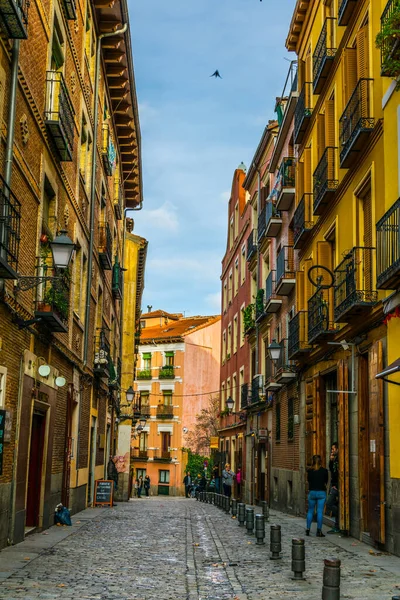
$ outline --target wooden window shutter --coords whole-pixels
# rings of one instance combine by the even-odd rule
[[[313,413],[314,383],[314,381],[306,382],[306,412],[305,435],[305,458],[307,467],[311,467],[312,463],[313,449],[313,436],[314,438],[313,429]]]
[[[325,141],[327,147],[331,146],[335,146],[335,138],[336,140],[335,131],[335,102],[334,98],[329,100],[326,100],[325,105]]]
[[[304,271],[297,271],[296,274],[296,308],[298,312],[303,310],[306,308],[304,302],[305,295],[304,286],[304,279],[305,275]]]
[[[304,188],[303,193],[312,193],[311,172],[311,148],[309,147],[305,149],[303,154],[304,156],[304,180],[303,178],[304,184]]]
[[[357,79],[366,78],[369,76],[369,49],[368,28],[368,24],[359,30],[356,36],[356,40],[357,48],[356,46],[357,60]]]
[[[313,294],[314,294],[315,290],[314,286],[311,283],[308,277],[308,273],[309,269],[313,266],[313,262],[312,258],[310,258],[305,260],[304,277],[304,306],[308,308],[308,301]]]
[[[363,217],[364,239],[363,239],[365,247],[372,247],[372,198],[371,189],[369,188],[362,201],[363,203]]]
[[[339,445],[339,521],[340,529],[348,532],[350,527],[349,502],[349,425],[348,402],[348,394],[339,393],[342,391],[348,391],[348,369],[347,362],[340,360],[338,364],[338,433],[339,437],[338,441]]]
[[[342,68],[343,82],[343,107],[344,109],[351,96],[357,84],[358,77],[357,76],[357,50],[354,48],[345,48],[343,52]]]
[[[317,149],[318,161],[320,160],[325,150],[326,145],[325,142],[325,114],[318,114],[317,119]]]

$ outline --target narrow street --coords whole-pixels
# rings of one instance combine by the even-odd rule
[[[88,509],[74,516],[72,528],[54,527],[43,533],[33,534],[20,544],[0,552],[0,599],[34,599],[149,600],[155,598],[169,600],[198,600],[213,599],[263,600],[285,598],[304,600],[316,600],[321,598],[323,558],[337,557],[342,560],[342,576],[341,597],[356,600],[390,600],[400,587],[400,559],[384,553],[380,553],[353,539],[334,536],[321,539],[313,536],[306,539],[306,581],[291,581],[291,538],[304,536],[304,520],[275,512],[271,513],[270,522],[282,525],[282,561],[269,561],[269,538],[264,546],[256,546],[254,537],[238,526],[238,522],[214,506],[187,499],[157,497],[132,501],[109,509]]]

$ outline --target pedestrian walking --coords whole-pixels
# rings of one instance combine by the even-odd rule
[[[134,488],[134,494],[137,498],[138,496],[139,481],[138,478],[135,479]]]
[[[224,469],[222,473],[223,489],[224,495],[230,498],[232,494],[232,488],[233,482],[235,475],[231,468],[230,464],[226,463]]]
[[[143,478],[141,475],[138,479],[138,498],[141,498],[141,496],[143,485]]]
[[[185,487],[185,496],[186,498],[190,498],[190,493],[192,485],[192,479],[189,471],[188,470],[183,480],[183,483]]]
[[[219,469],[218,465],[215,465],[212,472],[214,477],[215,477],[215,481],[216,493],[220,493],[220,480]]]
[[[149,497],[150,485],[150,477],[147,475],[146,474],[144,481],[144,485],[145,493],[146,497]]]
[[[326,537],[322,532],[323,511],[326,500],[326,489],[327,487],[329,474],[327,469],[321,465],[321,455],[314,455],[313,458],[312,466],[308,471],[307,475],[309,487],[308,500],[308,507],[306,529],[306,535],[309,536],[315,508],[317,508],[317,537]]]
[[[331,534],[340,533],[339,522],[339,453],[338,442],[334,442],[331,447],[331,452],[329,464],[329,469],[331,477],[330,480],[330,489],[326,505],[327,511],[331,513],[335,520],[334,527],[326,533]]]
[[[241,488],[242,478],[241,469],[239,466],[236,473],[236,493],[237,499],[240,499],[241,497]]]

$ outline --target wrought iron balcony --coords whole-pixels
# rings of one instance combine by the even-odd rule
[[[257,251],[257,245],[255,241],[255,232],[256,231],[252,230],[247,240],[247,261],[249,261],[256,255]]]
[[[8,39],[27,39],[28,12],[29,0],[0,0],[0,27]]]
[[[159,371],[159,379],[174,379],[175,377],[175,367],[171,365],[168,365],[161,367]]]
[[[157,450],[154,455],[153,460],[157,462],[170,462],[172,459],[171,452],[169,451],[163,451]]]
[[[151,369],[141,369],[143,370],[138,370],[136,376],[138,380],[151,380],[152,378],[152,376]]]
[[[107,176],[112,176],[114,170],[115,164],[116,154],[114,146],[111,137],[109,124],[105,123],[102,130],[102,155],[104,167]]]
[[[142,404],[140,407],[140,415],[144,417],[149,418],[151,414],[150,407],[150,405],[148,404]]]
[[[308,315],[307,311],[299,311],[289,322],[288,354],[289,360],[299,359],[311,351],[311,349],[308,343]]]
[[[308,193],[303,195],[298,205],[295,210],[293,217],[292,225],[294,237],[294,249],[301,249],[305,244],[310,232],[314,226],[313,215],[313,195]]]
[[[131,458],[138,461],[147,461],[149,457],[148,452],[148,450],[140,450],[136,448],[132,450],[131,451]]]
[[[325,21],[313,55],[313,88],[314,94],[320,94],[331,70],[336,53],[336,48],[334,47],[334,30],[336,19],[328,16]]]
[[[371,101],[372,96],[371,91],[372,79],[363,78],[358,81],[357,85],[348,102],[339,122],[340,132],[340,143],[341,147],[340,158],[340,164],[341,168],[349,168],[355,161],[365,147],[366,141],[375,126],[375,120],[371,115],[372,112]]]
[[[171,405],[159,404],[157,407],[156,413],[156,417],[160,419],[173,419],[174,414],[173,411],[173,407],[171,403]]]
[[[313,91],[311,82],[305,82],[298,98],[294,116],[294,143],[298,144],[302,143],[312,115],[312,101]]]
[[[333,315],[332,304],[329,292],[329,289],[322,289],[315,292],[308,301],[308,340],[309,344],[316,344],[332,337],[337,331],[337,327],[333,321]]]
[[[359,0],[339,0],[338,15],[338,24],[341,26],[346,26],[349,22],[355,8]]]
[[[63,0],[62,2],[67,21],[68,20],[76,20],[77,18],[76,8],[76,4],[75,0]]]
[[[20,236],[21,204],[0,176],[0,279],[16,279],[17,277]]]
[[[400,40],[398,35],[386,35],[381,50],[381,76],[387,76],[392,77],[393,73],[393,69],[392,66],[394,61],[398,61],[400,56]],[[381,16],[381,33],[384,31],[388,23],[392,18],[394,12],[398,10],[398,0],[389,0]]]
[[[286,211],[290,209],[295,195],[295,183],[296,161],[294,157],[287,157],[283,159],[279,169],[279,188],[276,206],[277,210],[282,211],[282,210]]]
[[[115,258],[115,262],[112,269],[112,292],[114,299],[121,300],[123,292],[123,270],[120,265],[117,256]]]
[[[108,330],[104,329],[100,329],[95,339],[94,369],[94,375],[100,379],[104,378],[109,379],[110,374],[109,370],[110,352],[110,344],[106,336],[109,334]]]
[[[276,369],[275,365],[271,359],[267,356],[266,363],[266,373],[265,388],[266,392],[274,392],[279,390],[282,388],[282,384],[277,382],[276,377]]]
[[[69,301],[69,282],[65,277],[52,280],[44,281],[38,288],[38,297],[35,303],[35,318],[40,320],[50,331],[64,333],[68,331],[69,309],[70,308]],[[41,265],[37,267],[37,276],[51,277],[56,275],[54,269],[50,269],[47,265]]]
[[[57,71],[48,71],[46,79],[47,83],[46,92],[46,105],[44,118],[47,130],[57,156],[60,161],[73,161],[74,123],[74,111],[62,73]]]
[[[266,231],[265,235],[270,238],[278,236],[280,232],[282,225],[282,220],[281,215],[272,201],[267,201],[266,206]]]
[[[266,315],[264,302],[264,298],[265,290],[260,288],[257,292],[255,304],[255,319],[257,323],[259,323],[264,319]]]
[[[387,212],[383,216],[376,225],[377,257],[377,289],[397,289],[400,284],[400,197]]]
[[[266,212],[267,214],[267,205],[265,205],[261,211],[259,216],[258,219],[258,227],[257,232],[258,242],[260,242],[264,236],[266,231],[267,223]]]
[[[335,270],[334,303],[334,318],[336,322],[348,322],[357,317],[369,311],[372,306],[376,304],[377,300],[377,292],[374,288],[373,273],[373,264],[375,256],[375,248],[361,247],[354,247],[345,256],[343,260]]]
[[[277,383],[284,385],[293,382],[296,378],[296,372],[295,365],[290,362],[288,355],[288,345],[287,340],[281,340],[280,344],[281,348],[281,353],[276,365],[276,372],[275,379]]]
[[[121,182],[117,177],[114,184],[114,207],[116,219],[121,220],[123,216],[123,190]]]
[[[278,312],[282,306],[282,299],[277,296],[276,291],[276,271],[274,270],[269,273],[269,274],[266,280],[265,308],[265,313],[269,314]]]
[[[324,152],[321,159],[318,164],[313,176],[314,183],[313,187],[314,203],[314,214],[318,215],[322,214],[326,206],[333,197],[336,192],[338,185],[338,181],[336,178],[336,157],[337,147],[327,147]]]
[[[261,375],[257,375],[252,379],[251,386],[251,392],[248,405],[249,407],[249,404],[255,404],[261,402],[260,392],[262,391],[262,386],[260,385],[260,381]]]
[[[100,225],[99,230],[99,259],[101,265],[104,270],[112,270],[112,236],[110,227],[107,222]]]
[[[287,296],[291,294],[295,286],[296,280],[296,255],[293,246],[284,246],[279,253],[277,257],[276,282],[276,293],[279,295]]]
[[[248,385],[249,384],[245,383],[241,385],[241,398],[240,409],[244,409],[248,406],[249,402],[249,394]]]

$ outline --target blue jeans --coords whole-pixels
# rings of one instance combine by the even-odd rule
[[[307,529],[310,529],[313,517],[315,506],[317,506],[317,528],[322,530],[323,511],[326,500],[326,491],[310,491],[308,495],[308,501],[307,524]]]

